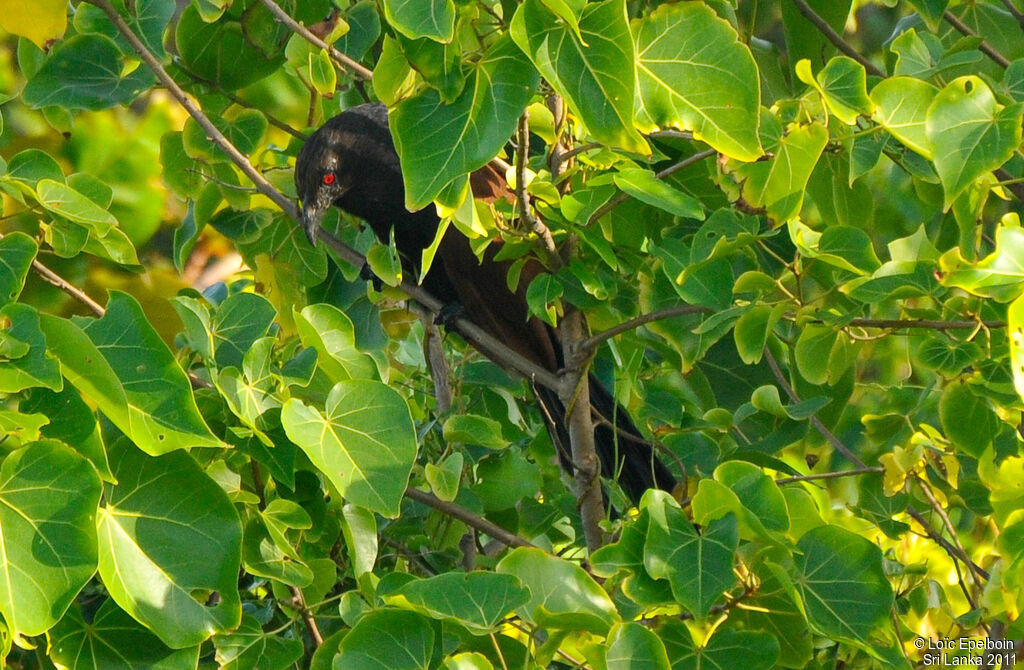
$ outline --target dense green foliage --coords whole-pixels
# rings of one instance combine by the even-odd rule
[[[1024,389],[1024,153],[1024,4],[1019,0],[190,0],[0,0],[0,430],[0,654],[11,667],[510,669],[514,668],[899,667],[927,661],[928,645],[956,638],[1024,640],[1024,463],[1020,434]],[[612,485],[604,546],[587,548],[575,493],[562,477],[527,384],[450,335],[444,338],[453,392],[450,409],[423,353],[434,328],[407,307],[396,256],[335,211],[326,225],[391,285],[378,292],[359,278],[358,256],[310,245],[289,212],[294,157],[308,129],[363,100],[386,101],[412,208],[434,207],[480,250],[500,237],[514,286],[527,256],[549,268],[528,287],[532,311],[556,326],[581,311],[594,338],[575,341],[685,484],[676,496],[651,490],[637,510]],[[498,158],[518,197],[491,203],[473,199],[467,174]],[[316,34],[302,34],[273,13],[282,10]]]

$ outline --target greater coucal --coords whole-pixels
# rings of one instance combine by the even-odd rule
[[[423,250],[433,242],[440,222],[433,206],[414,212],[407,211],[399,158],[390,133],[386,106],[377,102],[356,106],[331,119],[310,137],[299,152],[295,172],[297,191],[302,203],[302,223],[311,243],[316,241],[319,224],[331,204],[366,221],[380,241],[388,245],[392,232],[405,272],[418,277]],[[562,350],[555,331],[529,312],[525,294],[527,284],[543,270],[537,261],[525,264],[516,293],[507,288],[508,262],[493,260],[499,244],[491,244],[480,263],[464,235],[450,227],[439,244],[435,258],[421,284],[445,305],[458,307],[462,315],[527,359],[555,373],[562,366]],[[595,444],[604,477],[616,478],[629,497],[636,503],[647,488],[657,487],[671,492],[677,481],[644,439],[627,413],[593,374],[589,376],[591,403],[595,418]],[[565,420],[565,407],[554,390],[535,384],[534,391],[563,467],[572,474],[569,435]],[[474,185],[493,185],[495,173],[484,168],[470,178]]]

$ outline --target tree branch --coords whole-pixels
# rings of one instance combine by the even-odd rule
[[[1024,14],[1014,5],[1012,0],[1002,0],[1002,4],[1006,7],[1007,10],[1017,21],[1023,30],[1024,28]]]
[[[699,152],[655,174],[657,179],[662,179],[678,171],[709,157],[717,154],[713,148]],[[626,193],[621,193],[596,211],[588,220],[587,225],[591,225],[610,212],[631,198],[632,196]]]
[[[885,472],[884,467],[879,466],[877,467],[869,467],[860,469],[811,474],[786,477],[775,480],[776,485],[781,485],[798,482],[833,479],[851,476],[858,476],[866,474],[880,474]]]
[[[519,119],[517,127],[516,170],[516,186],[515,191],[517,203],[522,217],[532,231],[538,236],[547,252],[550,256],[554,256],[557,250],[549,228],[536,216],[532,209],[529,195],[527,191],[526,168],[529,151],[529,134],[528,115],[524,112]]]
[[[667,308],[633,318],[591,336],[580,342],[579,347],[584,350],[592,350],[606,341],[622,333],[652,322],[697,313],[711,313],[715,310],[704,306],[683,304]]]
[[[500,527],[486,519],[469,511],[462,507],[450,502],[444,501],[431,494],[409,486],[405,492],[406,497],[429,506],[482,532],[510,547],[536,547],[531,542]]]
[[[591,352],[580,349],[578,345],[586,337],[586,324],[584,316],[577,308],[569,307],[559,326],[565,367],[562,371],[559,398],[565,408],[577,502],[588,550],[592,553],[604,544],[604,534],[599,523],[605,516],[604,504],[600,481],[600,462],[596,452],[594,430],[591,413],[588,367]]]
[[[968,37],[976,38],[980,36],[958,17],[949,10],[945,10],[943,14],[943,19],[955,28],[959,32]],[[1006,57],[984,40],[983,39],[977,48],[997,64],[1006,69],[1012,63]]]
[[[855,49],[826,21],[811,8],[805,0],[792,0],[800,13],[806,18],[834,45],[844,54],[861,64],[869,74],[884,77],[885,73],[880,70],[870,61]]]
[[[370,80],[373,75],[372,71],[325,42],[296,21],[272,0],[260,0],[279,21],[314,45],[327,51],[329,55],[336,64],[354,74],[361,79]]]
[[[810,423],[832,446],[860,469],[868,469],[867,465],[860,459],[825,426],[813,413],[809,418]],[[768,347],[764,351],[764,356],[776,379],[793,403],[797,403],[801,401],[794,389],[789,383]]]
[[[916,477],[915,480],[919,488],[928,500],[930,505],[942,521],[945,527],[958,551],[958,555],[964,557],[964,561],[972,575],[976,584],[981,588],[983,580],[974,563],[969,557],[963,547],[956,532],[956,530],[942,505],[937,499],[927,482],[920,477]]]

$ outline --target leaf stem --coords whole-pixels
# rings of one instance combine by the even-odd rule
[[[535,545],[523,538],[500,527],[486,519],[460,506],[450,502],[444,501],[430,493],[408,486],[405,492],[405,496],[435,509],[470,526],[511,547],[535,547]]]

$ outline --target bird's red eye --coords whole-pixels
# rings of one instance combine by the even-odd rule
[[[326,173],[323,178],[323,183],[326,185],[332,185],[335,181],[335,175],[332,173]]]

